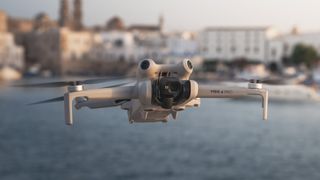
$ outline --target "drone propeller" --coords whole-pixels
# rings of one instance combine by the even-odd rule
[[[227,79],[220,78],[216,80],[221,81],[225,81],[238,82],[242,82],[259,83],[271,85],[281,85],[285,84],[284,80],[282,79],[272,79],[268,78],[258,79],[247,79],[243,78]]]
[[[62,96],[60,97],[54,98],[46,100],[36,102],[28,104],[29,105],[35,105],[49,103],[57,102],[64,101],[64,96]]]
[[[118,87],[130,84],[131,83],[133,82],[124,82],[126,83],[121,83],[113,85],[102,87],[103,88],[109,88]]]
[[[109,78],[105,78],[91,79],[83,80],[67,81],[49,82],[45,83],[31,84],[23,84],[13,85],[16,87],[56,87],[73,86],[78,85],[91,84],[95,84],[107,82],[113,80],[117,80],[124,79],[124,77],[111,77]]]
[[[64,101],[64,96],[59,97],[50,99],[37,102],[28,104],[26,105],[36,105],[49,103],[58,102]],[[117,99],[112,101],[115,102],[113,103],[120,105],[126,102],[130,101],[130,99]]]
[[[64,101],[64,97],[62,96],[60,97],[54,98],[45,100],[32,103],[28,104],[29,105],[35,105],[49,103]],[[125,82],[127,83],[121,83],[108,86],[102,88],[108,88],[119,87],[125,85],[130,84],[130,82]],[[125,99],[121,99],[119,100],[115,100],[116,103],[119,103],[124,101],[128,101],[127,99],[123,100]]]
[[[130,99],[119,99],[114,101],[116,102],[114,103],[120,104],[130,101]]]

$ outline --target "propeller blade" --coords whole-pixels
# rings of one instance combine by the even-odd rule
[[[50,82],[44,83],[28,84],[24,84],[12,85],[15,87],[61,87],[69,85],[71,85],[69,84],[73,82],[71,81],[61,81],[59,82]]]
[[[118,80],[128,78],[128,77],[121,76],[119,77],[115,77],[103,78],[91,79],[83,80],[67,81],[49,82],[44,83],[28,84],[20,84],[14,85],[12,86],[19,87],[57,87],[72,86],[76,85],[91,84],[95,84],[102,83],[114,80]]]
[[[121,104],[132,100],[130,99],[119,99],[114,101],[116,102],[115,103],[119,104],[120,103]]]
[[[287,84],[281,79],[266,79],[259,81],[264,84],[275,85],[280,85]]]
[[[130,84],[131,83],[133,82],[126,82],[124,83],[120,83],[108,86],[102,87],[105,88],[109,88],[118,87]]]
[[[90,79],[85,80],[81,81],[80,80],[81,84],[95,84],[102,83],[110,81],[115,80],[125,79],[125,77],[110,77],[110,78]]]
[[[63,96],[59,97],[50,99],[37,102],[28,104],[29,105],[34,105],[48,103],[57,102],[64,101],[64,97]]]
[[[273,78],[275,79],[268,78],[258,79],[260,78],[255,79],[251,79],[239,78],[229,79],[220,78],[216,79],[219,81],[223,81],[240,82],[254,82],[266,84],[273,85],[281,85],[286,84],[283,79],[277,79]]]

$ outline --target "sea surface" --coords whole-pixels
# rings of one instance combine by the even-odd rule
[[[188,109],[178,115],[178,120],[171,120],[167,123],[128,124],[127,113],[119,108],[101,109],[91,110],[86,108],[75,111],[74,126],[70,127],[64,124],[63,103],[56,103],[33,106],[25,105],[32,102],[62,95],[65,89],[26,89],[14,87],[0,87],[0,180],[93,180],[98,179],[141,180],[163,179],[178,180],[244,179],[249,180],[301,179],[320,180],[320,104],[309,102],[298,102],[292,103],[270,102],[269,121],[262,121],[261,101],[229,100],[221,99],[201,100],[201,107]]]

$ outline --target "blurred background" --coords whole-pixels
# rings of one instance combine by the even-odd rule
[[[320,69],[320,24],[318,23],[320,2],[315,0],[273,0],[262,2],[251,0],[232,1],[202,0],[134,0],[130,1],[118,0],[27,0],[1,0],[0,5],[0,179],[178,179],[320,179],[320,173],[320,110],[319,97]],[[73,128],[64,126],[63,103],[55,103],[38,106],[27,106],[26,104],[39,100],[62,95],[66,89],[61,88],[47,89],[32,89],[12,87],[12,83],[42,82],[74,78],[121,76],[134,77],[138,61],[146,58],[152,59],[158,63],[177,63],[186,58],[192,60],[195,69],[191,78],[206,83],[222,84],[226,86],[246,86],[247,84],[234,82],[235,79],[277,79],[278,85],[265,85],[270,94],[269,122],[261,122],[261,102],[255,98],[202,100],[201,108],[187,110],[179,114],[178,120],[162,124],[128,124],[126,113],[118,108],[92,110],[84,109],[77,111]]]

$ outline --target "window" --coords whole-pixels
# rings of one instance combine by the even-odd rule
[[[272,49],[271,52],[272,57],[275,58],[277,54],[277,53],[276,49]]]
[[[245,39],[248,41],[250,38],[250,31],[245,31]]]
[[[220,53],[222,51],[221,47],[217,47],[216,50],[217,53]]]
[[[230,49],[231,52],[234,53],[236,52],[236,47],[232,46]]]
[[[123,47],[124,44],[122,39],[118,39],[114,41],[114,46],[117,47]]]
[[[256,44],[259,44],[260,38],[260,31],[259,33],[258,31],[254,33],[254,40]]]
[[[259,52],[259,47],[255,47],[254,50],[254,51],[257,55]]]

